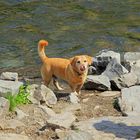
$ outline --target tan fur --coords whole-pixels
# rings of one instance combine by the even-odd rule
[[[58,58],[48,58],[45,54],[44,49],[48,44],[48,42],[44,40],[40,40],[38,44],[38,52],[41,59],[43,63],[42,67],[41,68],[41,74],[45,85],[48,86],[52,78],[53,80],[53,82],[57,89],[61,90],[62,89],[59,85],[55,77],[60,78],[66,81],[67,81],[71,88],[73,92],[81,93],[80,92],[80,90],[83,85],[86,78],[88,69],[88,65],[91,64],[92,60],[92,57],[85,55],[76,56],[72,58],[68,59]],[[80,62],[80,63],[78,62],[79,60]]]

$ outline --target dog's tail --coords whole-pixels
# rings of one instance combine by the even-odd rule
[[[48,41],[44,40],[40,40],[38,44],[38,53],[43,63],[47,57],[45,53],[45,47],[48,46]]]

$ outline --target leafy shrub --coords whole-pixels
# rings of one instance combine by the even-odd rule
[[[22,104],[28,104],[32,102],[28,99],[29,94],[30,96],[29,89],[29,85],[22,85],[21,87],[20,85],[19,92],[17,95],[13,95],[10,93],[8,93],[8,96],[6,98],[9,100],[10,104],[9,110],[12,111],[14,111],[15,107]]]

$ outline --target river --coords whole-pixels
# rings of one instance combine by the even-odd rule
[[[10,67],[33,66],[40,64],[40,60],[38,56],[37,49],[37,44],[40,39],[48,39],[49,45],[46,49],[46,54],[50,57],[70,57],[79,54],[88,54],[92,56],[96,55],[99,51],[104,50],[113,50],[121,53],[129,51],[140,51],[140,0],[0,0],[0,68]]]

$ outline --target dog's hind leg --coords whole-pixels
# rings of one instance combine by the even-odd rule
[[[53,83],[55,87],[59,90],[65,90],[63,88],[59,86],[59,84],[57,80],[57,77],[53,76]]]

